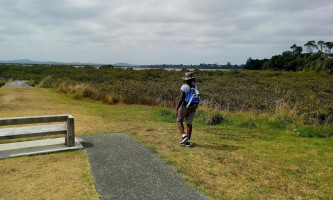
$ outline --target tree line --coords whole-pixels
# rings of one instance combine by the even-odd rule
[[[333,60],[331,51],[333,47],[333,42],[326,42],[321,40],[317,42],[312,40],[304,44],[305,49],[306,53],[303,53],[303,47],[294,44],[289,48],[292,50],[285,51],[280,55],[276,55],[269,59],[255,59],[249,58],[244,66],[244,69],[255,70],[273,70],[296,71],[333,71]]]
[[[140,68],[153,68],[176,69],[243,69],[244,65],[240,65],[234,64],[234,65],[229,62],[226,63],[228,64],[223,65],[215,63],[216,64],[211,64],[201,63],[198,65],[192,65],[174,64],[163,64],[157,65],[159,64],[153,65],[141,65]]]

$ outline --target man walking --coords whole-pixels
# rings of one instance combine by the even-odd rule
[[[191,72],[186,72],[184,77],[182,78],[185,82],[180,89],[180,95],[179,100],[177,103],[176,109],[177,123],[180,131],[182,135],[182,138],[180,144],[184,145],[186,147],[190,147],[190,142],[192,131],[192,123],[198,104],[191,104],[191,102],[185,102],[185,100],[188,94],[191,90],[192,89],[198,93],[197,88],[194,84],[195,82],[195,78],[193,73]],[[185,134],[184,127],[183,123],[184,119],[187,126],[187,134]],[[192,96],[191,101],[193,98]]]

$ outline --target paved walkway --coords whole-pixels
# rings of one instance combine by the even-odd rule
[[[92,174],[94,179],[97,191],[102,199],[152,199],[192,199],[209,199],[193,188],[192,188],[169,166],[155,154],[151,152],[141,143],[125,134],[117,133],[113,134],[105,134],[84,136],[80,137],[87,153],[91,167]]]

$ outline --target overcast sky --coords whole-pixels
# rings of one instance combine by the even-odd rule
[[[316,40],[333,41],[333,0],[237,0],[233,1],[221,0],[77,0],[0,0],[0,60],[27,59],[42,61],[111,63],[124,62],[135,64],[189,64],[212,63],[225,64],[229,61],[233,64],[244,64],[249,57],[262,59],[269,58],[286,50],[295,43],[301,46],[310,40]]]

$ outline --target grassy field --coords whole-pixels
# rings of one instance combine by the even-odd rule
[[[48,89],[34,88],[1,88],[0,93],[0,117],[22,116],[56,114],[70,114],[74,116],[77,135],[119,132],[124,132],[144,143],[152,152],[156,153],[170,165],[194,187],[213,199],[333,199],[333,153],[333,137],[322,138],[314,137],[316,132],[323,131],[329,133],[333,132],[332,126],[310,126],[290,120],[283,116],[253,113],[249,112],[237,113],[219,112],[207,109],[198,110],[194,123],[194,129],[192,137],[192,148],[184,148],[179,145],[180,135],[175,124],[174,111],[165,108],[133,105],[106,105],[101,102],[84,99],[77,100],[75,96],[66,96]],[[77,151],[6,159],[0,161],[0,199],[98,199],[89,170],[89,164],[83,150]],[[224,120],[221,124],[213,126],[205,125],[211,115],[221,114]]]

